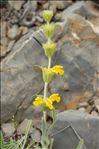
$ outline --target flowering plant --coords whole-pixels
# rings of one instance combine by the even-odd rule
[[[42,73],[44,84],[44,95],[42,96],[38,95],[34,101],[33,100],[33,105],[36,106],[42,106],[43,108],[42,126],[41,129],[42,133],[41,140],[41,148],[44,149],[52,149],[53,143],[53,138],[51,136],[51,130],[52,130],[56,120],[56,110],[54,104],[56,102],[60,102],[61,98],[59,94],[57,93],[55,93],[51,95],[48,97],[47,92],[47,88],[49,83],[52,81],[53,75],[63,75],[64,73],[63,66],[59,65],[54,65],[56,66],[51,67],[51,60],[56,50],[56,45],[52,40],[53,35],[54,37],[55,29],[55,24],[50,23],[51,20],[53,16],[53,12],[50,10],[47,10],[43,11],[43,17],[46,22],[46,23],[42,28],[44,34],[47,39],[47,42],[43,44],[42,45],[42,46],[44,49],[45,54],[48,59],[48,67],[42,67]],[[47,110],[49,109],[52,115],[53,121],[50,127],[48,123],[47,122]]]

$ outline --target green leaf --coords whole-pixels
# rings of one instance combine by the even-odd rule
[[[4,140],[4,138],[2,132],[0,130],[0,139],[1,149],[5,149]]]

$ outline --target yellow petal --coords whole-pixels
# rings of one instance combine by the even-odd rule
[[[52,102],[57,101],[55,102],[60,102],[61,98],[60,98],[59,94],[53,94],[49,97]]]
[[[47,108],[48,107],[50,110],[54,109],[54,107],[51,100],[48,98],[45,100],[45,104]]]
[[[52,68],[53,73],[59,75],[63,75],[64,73],[63,66],[59,65],[57,65]]]
[[[37,97],[33,103],[34,106],[39,106],[44,104],[43,98],[41,97]]]

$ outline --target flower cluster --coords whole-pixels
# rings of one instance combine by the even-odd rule
[[[63,75],[64,73],[63,66],[59,65],[57,65],[51,68],[42,67],[43,77],[44,82],[50,83],[49,82],[51,81],[52,77],[54,74],[57,75]]]
[[[60,98],[59,94],[52,94],[51,96],[45,99],[41,98],[43,97],[38,96],[33,103],[34,106],[41,106],[41,105],[46,107],[50,109],[51,110],[55,109],[54,108],[53,103],[56,102],[60,102],[61,98]]]

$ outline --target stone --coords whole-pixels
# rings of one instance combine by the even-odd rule
[[[18,11],[18,9],[19,11],[24,3],[24,0],[16,1],[9,0],[8,2],[11,7]]]
[[[44,57],[44,52],[41,46],[38,41],[34,38],[40,39],[40,42],[44,42],[45,41],[41,32],[34,32],[32,31],[30,32],[22,37],[22,38],[15,43],[13,48],[6,58],[2,61],[1,65],[2,87],[2,91],[1,96],[2,94],[1,111],[1,115],[2,122],[5,121],[7,121],[11,119],[12,115],[18,114],[20,110],[20,114],[25,114],[24,113],[32,103],[33,101],[32,96],[35,95],[41,91],[43,87],[43,83],[41,73],[36,72],[33,67],[35,65],[41,65],[42,63],[43,67],[47,62],[47,60],[45,56]],[[22,115],[21,116],[19,120],[19,122],[22,118]],[[32,112],[31,115],[33,114]]]
[[[7,49],[5,46],[1,45],[0,46],[0,57],[4,57],[6,55]]]
[[[37,1],[30,1],[30,4],[33,11],[36,11],[37,9]]]
[[[92,110],[91,115],[95,116],[99,116],[97,112],[95,111],[93,111]]]
[[[0,33],[1,37],[6,37],[7,29],[7,22],[5,21],[1,21],[0,25],[1,27],[1,32]]]
[[[10,41],[7,48],[7,52],[10,52],[12,49],[14,45],[15,41],[16,40],[11,40],[13,41]]]
[[[68,7],[72,2],[71,0],[67,1],[51,1],[50,4],[52,5],[56,5],[56,8],[60,10],[62,10]]]
[[[8,138],[9,137],[10,137],[14,134],[15,130],[15,128],[14,123],[4,123],[4,125],[3,123],[1,127],[3,134],[4,132],[4,136]]]
[[[5,37],[1,37],[1,42],[0,40],[1,45],[2,45],[6,47],[8,46],[8,38],[4,36]]]
[[[32,120],[36,119],[39,119],[42,115],[42,111],[40,107],[35,107],[31,104],[24,112],[24,109],[22,108],[19,109],[16,115],[16,120],[19,121],[20,119],[23,120],[26,118],[29,119],[34,119]]]
[[[77,148],[77,147],[79,143],[80,139],[82,139],[84,140],[84,144],[82,148],[92,149],[94,148],[98,149],[99,147],[99,117],[90,115],[86,113],[81,112],[72,110],[71,112],[70,110],[58,114],[57,122],[53,132],[54,138],[54,142],[53,149],[60,149],[60,148],[64,149],[68,148],[69,149],[73,149]]]
[[[48,9],[49,4],[48,3],[44,3],[46,4],[43,4],[43,8],[44,10]]]
[[[7,34],[8,38],[12,40],[19,38],[20,34],[21,36],[21,30],[17,27],[19,26],[13,25],[12,28],[9,28]]]
[[[30,135],[33,140],[37,143],[40,143],[41,138],[41,134],[39,129],[34,129],[36,128],[30,130],[31,132],[30,131],[31,135]]]
[[[57,10],[56,9],[56,5],[50,5],[49,9],[53,11],[54,15],[55,14]]]
[[[80,112],[86,112],[85,108],[83,107],[82,107],[78,109]]]
[[[93,81],[87,81],[93,78],[94,78],[95,72],[96,74],[95,69],[98,71],[99,63],[98,65],[99,53],[99,44],[97,40],[98,40],[99,36],[96,32],[93,31],[93,29],[82,16],[75,14],[68,12],[69,7],[65,13],[64,18],[65,20],[63,25],[60,29],[61,35],[57,35],[57,39],[54,40],[57,41],[57,47],[61,47],[61,50],[57,50],[57,57],[54,64],[59,64],[63,65],[66,72],[63,77],[63,79],[56,77],[54,78],[50,85],[51,90],[54,90],[62,95],[62,99],[63,99],[65,103],[71,100],[73,96],[74,99],[75,97],[75,95],[84,95],[84,90],[91,92],[92,92],[93,88]],[[62,89],[62,85],[64,84],[64,81],[68,82],[69,86],[69,90],[68,92],[64,92]],[[80,4],[79,8],[81,6]],[[91,53],[88,52],[90,51]],[[59,40],[58,38],[59,36]],[[93,56],[94,54],[94,58]]]
[[[28,32],[28,28],[23,26],[22,25],[19,29],[21,30],[22,34],[23,35],[27,33]]]
[[[55,15],[55,19],[56,21],[60,21],[62,17],[62,13],[58,13]]]
[[[84,107],[86,108],[88,105],[88,103],[87,102],[83,102],[79,104],[79,108]]]
[[[21,125],[20,123],[17,129],[17,133],[18,135],[22,135],[25,134],[26,129],[30,120],[28,119],[24,119],[21,123]]]
[[[95,106],[97,109],[99,113],[99,99],[98,99],[96,100],[95,101]]]

